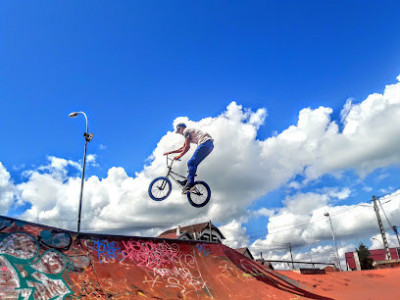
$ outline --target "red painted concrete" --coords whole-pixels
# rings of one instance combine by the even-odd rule
[[[400,269],[380,270],[364,272],[335,272],[323,275],[302,275],[292,272],[277,272],[266,269],[226,246],[219,244],[150,238],[86,234],[77,235],[76,233],[24,222],[0,216],[0,299],[99,299],[281,299],[398,299],[399,289]]]

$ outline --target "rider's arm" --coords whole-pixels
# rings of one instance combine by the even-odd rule
[[[176,150],[175,150],[168,152],[164,153],[164,155],[167,155],[175,153],[181,153],[184,147],[182,145],[182,147]]]
[[[187,139],[186,137],[183,147],[179,148],[181,149],[180,154],[174,157],[175,160],[180,159],[190,148],[190,137],[188,137]]]

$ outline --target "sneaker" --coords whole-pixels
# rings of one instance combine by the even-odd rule
[[[194,183],[191,183],[187,182],[187,183],[182,190],[182,193],[185,194],[191,191],[194,186],[195,186]]]
[[[177,180],[180,185],[181,183],[182,188],[183,187],[187,184],[188,180],[189,179],[184,179],[186,180]]]

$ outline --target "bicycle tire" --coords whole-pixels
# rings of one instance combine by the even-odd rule
[[[189,192],[187,194],[188,202],[193,206],[197,208],[203,207],[209,203],[211,196],[211,190],[207,183],[203,181],[195,181],[194,184],[195,191]]]
[[[170,195],[172,188],[171,181],[166,177],[156,177],[150,184],[148,189],[148,193],[151,199],[155,201],[160,201],[164,200]],[[155,193],[157,191],[157,187],[159,191],[163,192],[159,194]],[[159,180],[159,186],[156,185]],[[152,188],[156,187],[155,188],[155,189]],[[165,185],[164,184],[165,181]]]

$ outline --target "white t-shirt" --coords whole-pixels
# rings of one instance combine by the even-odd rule
[[[185,128],[183,132],[185,139],[189,137],[190,137],[190,142],[198,145],[202,144],[209,140],[213,141],[212,137],[207,133],[201,131],[201,130],[190,128]]]

